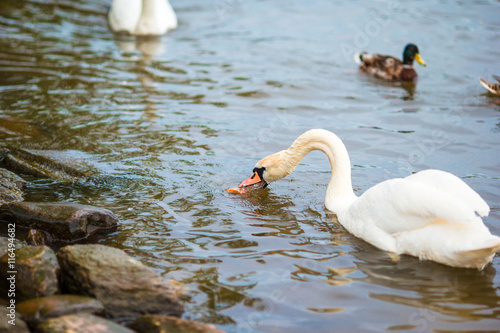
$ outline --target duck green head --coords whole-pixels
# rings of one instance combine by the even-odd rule
[[[420,56],[418,48],[415,44],[407,44],[403,52],[403,64],[408,65],[413,65],[413,61],[416,60],[420,65],[425,66],[427,66],[425,62]]]

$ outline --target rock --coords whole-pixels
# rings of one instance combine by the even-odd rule
[[[157,315],[144,315],[128,326],[137,332],[146,333],[218,333],[224,333],[224,331],[217,329],[214,325],[208,324],[204,324],[192,321],[184,320],[176,317]]]
[[[26,186],[26,181],[25,181],[14,173],[5,169],[0,168],[0,205],[9,202],[14,202],[23,201],[22,189]]]
[[[0,236],[0,257],[4,255],[7,251],[9,246],[9,242],[10,243],[14,244],[10,246],[12,246],[16,249],[26,245],[22,243],[22,242],[15,238],[11,238]]]
[[[79,152],[73,151],[28,150],[17,148],[12,148],[4,158],[4,162],[9,169],[20,173],[32,175],[36,177],[49,178],[59,181],[70,182],[81,180],[86,180],[97,172],[84,162],[84,158]]]
[[[27,182],[16,174],[6,169],[2,168],[0,168],[0,175],[1,179],[0,180],[0,184],[7,186],[7,184],[3,184],[4,179],[9,181],[9,186],[11,186],[15,187],[19,189],[24,189],[26,185]]]
[[[52,243],[52,239],[50,235],[45,233],[45,232],[33,229],[30,229],[25,239],[25,242],[29,245],[38,246],[45,245],[49,245]]]
[[[12,311],[5,306],[0,306],[0,317],[2,318],[0,321],[0,333],[28,333],[30,332],[27,325],[21,318],[20,314],[13,310]]]
[[[62,241],[69,242],[79,240],[101,231],[108,231],[117,226],[118,220],[112,212],[106,209],[83,205],[70,203],[46,203],[21,202],[4,204],[0,208],[0,221],[11,222],[22,228],[39,230],[47,232],[56,241]]]
[[[11,275],[8,271],[16,271],[15,276],[16,298],[21,299],[25,299],[43,296],[53,295],[59,291],[57,275],[59,270],[59,265],[56,257],[53,251],[46,246],[25,246],[16,250],[15,259],[9,262],[9,253],[4,254],[0,259],[0,278],[3,282]],[[10,266],[13,262],[14,266]]]
[[[48,319],[78,313],[101,313],[104,309],[102,304],[94,298],[76,295],[54,295],[50,296],[30,299],[20,303],[17,306],[17,310],[23,317],[25,321],[33,327]]]
[[[44,322],[37,327],[37,332],[44,333],[69,333],[73,332],[84,333],[135,333],[132,330],[108,320],[89,314],[73,314],[48,320]]]
[[[0,118],[0,139],[3,143],[10,140],[5,140],[13,138],[18,139],[22,137],[25,138],[30,138],[39,137],[41,134],[36,127],[26,120],[23,120],[18,117],[12,118],[6,117],[4,113]],[[0,150],[0,156],[1,154],[1,148]]]
[[[149,268],[129,256],[123,251],[118,249],[96,244],[89,245],[77,245],[67,246],[59,250],[57,255],[61,268],[61,287],[71,293],[78,293],[95,297],[103,303],[107,316],[114,318],[136,318],[143,314],[182,315],[183,307],[176,297],[174,288],[166,280]]]
[[[118,177],[110,175],[106,175],[103,169],[99,167],[98,157],[81,151],[73,150],[31,150],[11,147],[7,149],[0,148],[0,161],[2,166],[16,173],[31,175],[40,178],[49,178],[57,181],[66,182],[91,182],[94,184],[101,184],[105,185],[110,184],[121,186],[131,186],[135,184],[137,180],[126,177]],[[107,167],[105,171],[110,171]]]

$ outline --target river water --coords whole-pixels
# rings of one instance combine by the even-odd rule
[[[324,196],[329,178],[329,160],[320,152],[311,152],[292,175],[247,198],[224,192],[249,176],[257,160],[286,147],[299,135],[310,128],[327,128],[343,139],[351,156],[354,188],[358,195],[378,182],[430,167],[450,171],[463,179],[489,203],[493,211],[483,220],[494,234],[500,235],[500,98],[489,95],[478,83],[479,76],[491,81],[491,74],[500,74],[500,3],[496,1],[343,1],[171,0],[180,22],[179,28],[158,40],[116,40],[107,28],[106,15],[110,1],[25,1],[3,0],[0,6],[0,138],[3,145],[64,152],[99,169],[108,181],[67,183],[29,177],[27,200],[74,202],[108,208],[120,218],[120,229],[100,242],[120,248],[166,277],[185,283],[186,317],[214,324],[228,332],[355,332],[500,331],[500,255],[482,271],[451,268],[405,256],[395,262],[385,253],[348,234],[324,208]],[[360,73],[352,60],[352,52],[363,50],[400,56],[405,43],[416,42],[428,67],[416,66],[420,78],[414,86],[386,83]]]

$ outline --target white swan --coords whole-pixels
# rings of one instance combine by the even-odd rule
[[[168,0],[113,0],[108,16],[109,25],[114,32],[119,33],[127,33],[131,35],[142,36],[162,35],[168,31],[176,28],[178,23],[176,15],[171,6]]]
[[[243,182],[237,188],[227,189],[228,192],[245,193],[255,189],[265,187],[270,183],[289,175],[306,155],[313,150],[321,150],[328,156],[331,166],[331,178],[327,190],[325,201],[326,208],[337,215],[338,220],[348,231],[380,249],[398,254],[407,254],[451,266],[481,269],[492,260],[496,252],[500,250],[500,237],[491,234],[479,216],[488,216],[490,208],[487,203],[461,179],[447,172],[436,170],[425,170],[406,177],[388,180],[380,183],[369,189],[359,197],[354,194],[351,181],[351,170],[350,161],[346,147],[336,135],[326,130],[314,129],[303,134],[287,149],[264,158],[256,164],[252,176]]]

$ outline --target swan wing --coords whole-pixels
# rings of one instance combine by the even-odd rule
[[[391,235],[403,232],[418,229],[438,220],[443,220],[454,223],[483,224],[477,217],[474,210],[461,199],[447,192],[414,180],[402,179],[398,178],[382,182],[369,189],[352,204],[347,213],[345,221],[352,221],[353,233],[360,235],[370,235],[375,229]]]
[[[480,195],[467,185],[463,180],[452,174],[444,171],[429,169],[411,175],[405,178],[407,180],[420,183],[436,189],[442,192],[453,196],[462,201],[472,209],[479,215],[483,217],[489,215],[490,208],[486,202],[480,197]]]
[[[480,269],[486,265],[500,248],[500,238],[492,235],[476,212],[487,215],[489,208],[482,198],[460,179],[448,173],[435,170],[427,170],[402,179],[394,179],[383,182],[369,189],[353,203],[343,217],[342,223],[349,231],[380,249],[396,253],[404,253],[458,267],[475,267]]]

